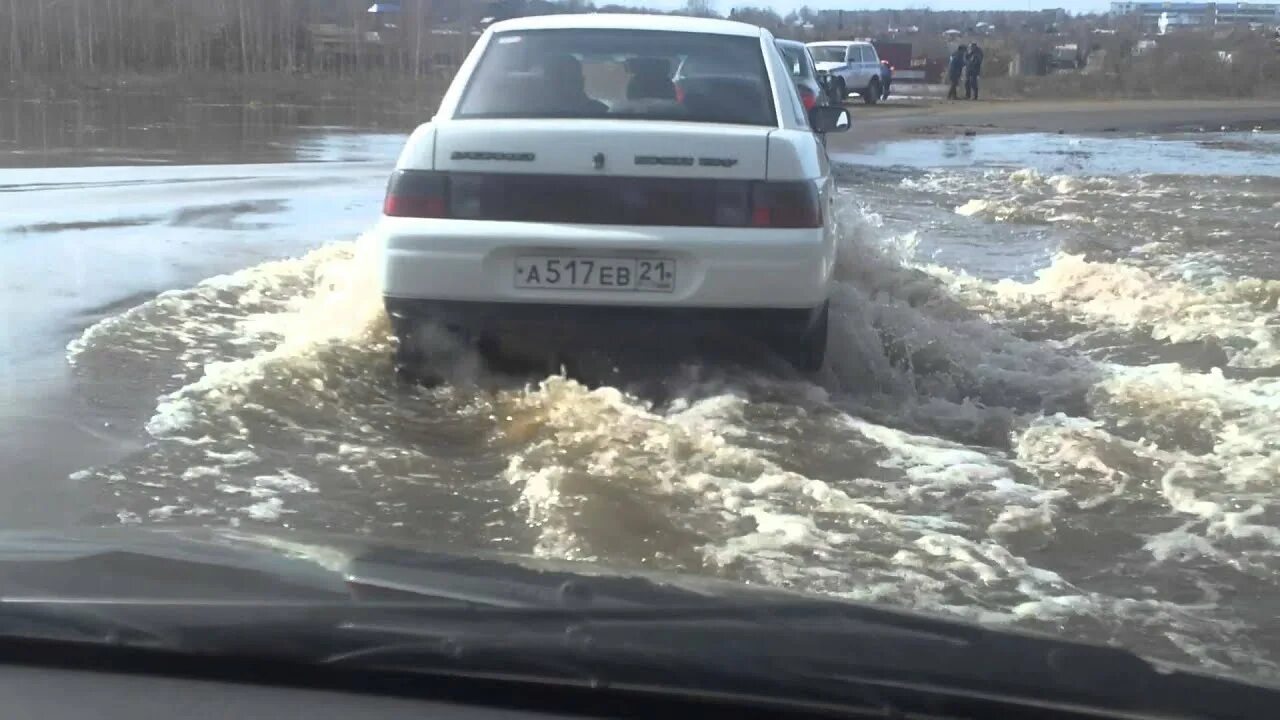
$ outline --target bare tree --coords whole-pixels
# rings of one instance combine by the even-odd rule
[[[713,0],[687,0],[681,14],[699,17],[715,17],[719,14],[715,11]]]

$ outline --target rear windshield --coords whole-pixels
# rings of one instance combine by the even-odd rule
[[[643,119],[777,126],[777,120],[759,38],[678,32],[587,29],[506,31],[493,36],[467,86],[455,118],[590,118]]]
[[[813,75],[812,67],[808,61],[804,47],[790,44],[779,44],[779,48],[787,64],[788,70],[793,78],[806,79],[811,79]]]
[[[846,50],[846,46],[810,46],[810,50],[814,58],[815,62],[845,62]]]

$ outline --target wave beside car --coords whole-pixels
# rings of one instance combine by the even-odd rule
[[[433,119],[416,130],[402,152],[388,189],[383,218],[373,231],[380,251],[381,286],[398,340],[397,365],[403,370],[429,366],[423,328],[443,328],[460,340],[498,354],[512,337],[550,348],[580,342],[611,347],[643,331],[704,337],[726,332],[756,339],[803,371],[820,368],[825,353],[827,304],[835,255],[832,173],[819,134],[849,128],[847,111],[826,107],[806,109],[772,36],[761,28],[729,21],[635,15],[571,15],[525,18],[497,23],[486,31],[460,69]]]

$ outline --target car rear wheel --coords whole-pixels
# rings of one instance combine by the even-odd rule
[[[870,82],[866,90],[863,94],[864,102],[869,105],[875,105],[880,98],[881,92],[881,85],[878,78],[873,78]]]
[[[824,304],[815,319],[798,334],[792,334],[780,341],[776,349],[780,356],[798,371],[804,373],[818,372],[824,364],[827,347],[829,318],[829,304]]]
[[[390,318],[395,342],[392,356],[393,366],[397,377],[406,382],[430,387],[440,385],[446,381],[446,371],[457,367],[472,345],[468,334],[462,328],[445,326],[426,318],[391,314]]]

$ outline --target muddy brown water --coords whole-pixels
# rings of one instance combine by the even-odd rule
[[[1150,137],[1027,135],[906,141],[840,156],[842,240],[828,370],[812,378],[768,372],[749,364],[683,362],[657,367],[620,358],[593,377],[500,375],[463,355],[440,389],[407,388],[392,377],[386,326],[360,232],[376,217],[386,176],[404,135],[395,118],[335,128],[340,118],[266,120],[250,107],[168,122],[141,108],[74,121],[63,114],[37,148],[28,129],[6,138],[22,157],[0,172],[0,256],[4,296],[0,436],[17,458],[5,523],[194,524],[364,533],[449,548],[489,548],[704,574],[885,603],[1124,645],[1152,657],[1268,679],[1277,676],[1280,545],[1280,139],[1269,133],[1199,133]]]

